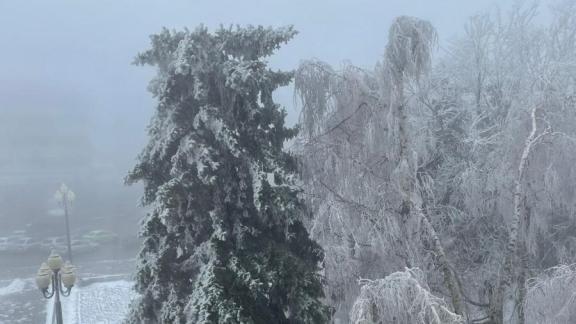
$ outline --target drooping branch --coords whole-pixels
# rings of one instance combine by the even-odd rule
[[[437,34],[435,28],[427,21],[412,17],[402,16],[395,19],[390,28],[389,33],[389,41],[386,50],[386,58],[393,76],[394,83],[399,84],[405,77],[414,78],[418,78],[429,70],[431,65],[431,53],[437,41]]]
[[[572,323],[576,315],[576,276],[576,264],[564,265],[551,268],[535,278],[528,280],[526,290],[526,299],[523,304],[526,314],[526,318],[529,323],[556,324],[565,324]]]
[[[373,280],[361,280],[362,287],[360,293],[353,306],[350,317],[351,323],[357,324],[372,323],[401,323],[424,324],[461,324],[465,322],[460,315],[453,313],[442,299],[431,294],[424,280],[424,275],[419,269],[415,268],[393,273],[383,279]]]

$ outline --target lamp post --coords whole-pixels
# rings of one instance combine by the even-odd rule
[[[74,201],[75,197],[74,192],[69,189],[65,184],[62,184],[60,188],[56,192],[54,196],[57,201],[61,204],[64,210],[65,222],[66,227],[67,247],[68,260],[72,263],[72,253],[70,232],[69,213],[69,205]]]
[[[60,299],[60,295],[67,297],[70,295],[72,288],[76,280],[76,276],[74,268],[69,262],[64,263],[62,258],[54,251],[52,251],[46,262],[43,263],[38,271],[36,278],[36,283],[45,298],[49,299],[54,296],[55,300],[54,305],[54,313],[56,317],[57,324],[63,324],[62,311]]]

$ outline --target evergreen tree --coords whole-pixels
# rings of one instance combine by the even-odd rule
[[[273,71],[267,67],[265,59],[297,33],[290,27],[276,29],[250,26],[245,28],[221,28],[211,34],[205,27],[177,32],[164,29],[161,33],[151,36],[152,48],[136,57],[136,64],[157,66],[158,75],[150,84],[150,90],[159,102],[149,129],[150,141],[139,157],[139,162],[127,178],[128,183],[143,181],[145,189],[143,203],[152,208],[143,223],[142,234],[144,241],[139,257],[136,284],[140,297],[134,302],[128,319],[128,323],[326,323],[331,311],[318,300],[323,297],[322,281],[318,273],[323,254],[321,247],[311,239],[301,221],[304,210],[295,181],[296,160],[282,149],[284,142],[296,135],[296,129],[284,126],[285,110],[273,102],[272,93],[277,87],[287,85],[294,73]]]

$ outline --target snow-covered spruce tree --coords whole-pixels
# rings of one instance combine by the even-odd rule
[[[292,72],[273,71],[267,68],[265,59],[297,33],[290,27],[276,29],[250,26],[245,28],[221,28],[211,34],[205,27],[177,32],[166,30],[152,37],[152,48],[136,57],[136,64],[157,66],[159,72],[150,85],[150,90],[159,102],[149,129],[150,141],[139,157],[139,162],[126,180],[130,183],[142,181],[145,187],[143,202],[152,208],[142,225],[143,247],[139,255],[136,288],[140,296],[133,304],[127,323],[324,323],[329,321],[330,310],[319,301],[323,296],[322,282],[318,272],[323,253],[319,245],[311,240],[300,219],[305,211],[294,183],[295,158],[283,150],[283,143],[296,134],[296,129],[284,126],[285,112],[272,100],[272,92],[278,87],[288,84],[292,78]]]

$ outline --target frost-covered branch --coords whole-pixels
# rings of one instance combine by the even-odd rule
[[[380,323],[441,324],[461,324],[465,322],[461,316],[452,312],[444,300],[431,294],[425,282],[423,272],[415,268],[390,274],[383,279],[373,280],[361,280],[362,288],[352,308],[350,319],[351,323],[357,324]]]
[[[523,307],[526,314],[527,323],[552,324],[567,324],[576,322],[576,265],[561,265],[547,270],[537,277],[528,280],[526,298]]]

